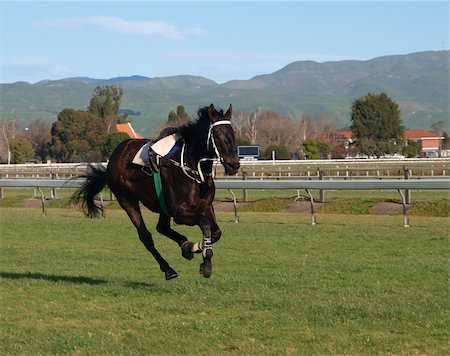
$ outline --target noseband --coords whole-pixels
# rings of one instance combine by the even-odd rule
[[[171,160],[173,164],[179,165],[183,172],[186,176],[200,184],[204,183],[205,179],[204,174],[201,167],[201,164],[206,161],[214,161],[218,158],[222,164],[224,159],[222,158],[215,142],[213,132],[213,128],[220,125],[231,125],[231,120],[221,120],[210,124],[207,136],[207,141],[206,143],[208,152],[210,149],[211,143],[214,150],[215,157],[210,158],[206,157],[199,160],[197,167],[197,171],[190,168],[185,164],[184,159],[186,147],[186,143],[184,141],[182,147],[181,154],[180,163]],[[199,178],[195,177],[198,176]]]

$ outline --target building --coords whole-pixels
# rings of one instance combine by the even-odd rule
[[[434,132],[426,130],[404,130],[404,139],[416,142],[420,145],[421,149],[420,155],[423,157],[428,157],[432,158],[436,157],[440,157],[441,153],[441,148],[444,137],[439,135]],[[349,129],[344,131],[339,131],[342,137],[346,141],[345,145],[347,149],[353,142],[352,133]]]
[[[434,158],[440,156],[441,145],[444,138],[434,132],[425,130],[405,130],[404,139],[414,141],[420,144],[421,148],[421,157],[429,157]]]
[[[117,132],[122,132],[128,134],[129,137],[132,138],[138,139],[142,139],[144,137],[140,134],[135,132],[129,121],[128,123],[122,124],[116,124],[116,128]]]

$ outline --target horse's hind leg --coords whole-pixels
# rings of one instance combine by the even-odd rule
[[[135,199],[128,196],[116,196],[118,201],[121,206],[127,213],[130,219],[136,228],[138,233],[139,238],[149,252],[151,253],[158,263],[162,272],[164,272],[166,280],[169,280],[178,277],[177,272],[170,267],[168,263],[159,253],[155,247],[154,244],[151,233],[147,229],[144,222],[139,205],[139,202]]]
[[[182,252],[182,256],[188,260],[193,259],[194,256],[192,250],[193,243],[188,241],[188,239],[171,228],[170,223],[170,217],[163,214],[160,214],[158,223],[156,227],[157,231],[163,235],[168,237],[172,240],[176,242],[181,248]]]

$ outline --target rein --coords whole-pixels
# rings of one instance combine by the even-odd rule
[[[205,175],[208,176],[213,175],[213,170],[209,173],[203,173],[201,165],[203,162],[210,161],[216,161],[218,158],[220,162],[224,162],[222,158],[215,142],[213,132],[213,128],[220,125],[231,125],[231,122],[228,120],[221,120],[211,124],[210,125],[207,136],[207,150],[210,151],[210,142],[212,142],[212,146],[214,150],[215,157],[211,158],[207,158],[207,157],[200,159],[197,165],[197,170],[191,168],[187,166],[184,159],[186,150],[186,143],[183,139],[183,145],[181,151],[180,163],[172,159],[169,160],[171,163],[181,168],[184,174],[189,178],[193,180],[199,184],[205,183]]]

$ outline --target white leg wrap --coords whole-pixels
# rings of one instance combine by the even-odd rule
[[[203,251],[203,240],[202,242],[196,243],[194,243],[191,249],[191,252],[195,253],[199,253]]]
[[[202,242],[202,246],[203,250],[202,253],[203,257],[206,257],[206,254],[208,250],[212,250],[212,242],[211,237],[207,238],[208,237],[204,237]]]

